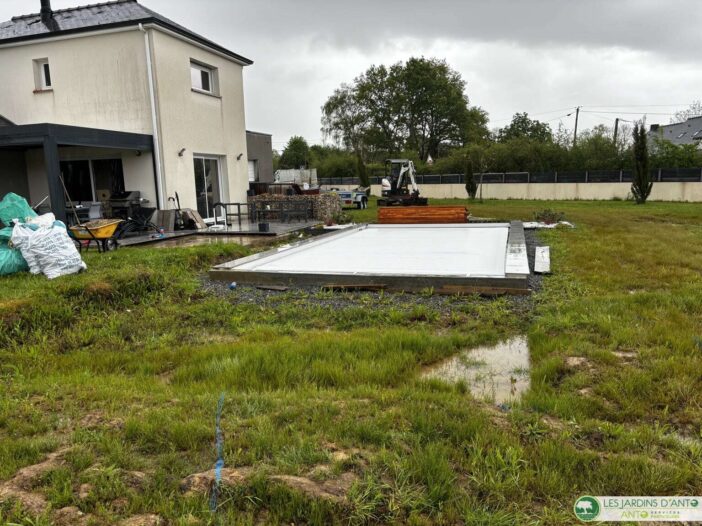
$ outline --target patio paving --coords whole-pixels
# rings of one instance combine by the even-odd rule
[[[269,222],[269,232],[259,232],[257,223],[244,222],[240,224],[230,225],[226,228],[197,230],[187,230],[163,233],[163,237],[157,237],[152,233],[147,233],[143,235],[131,236],[119,240],[119,246],[124,247],[151,244],[164,247],[175,246],[190,246],[218,242],[233,242],[245,245],[250,245],[265,241],[270,241],[279,237],[291,235],[306,229],[313,228],[321,224],[314,219],[306,222],[302,221],[289,223]]]

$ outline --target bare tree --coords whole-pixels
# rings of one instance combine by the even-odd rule
[[[702,116],[702,101],[698,100],[694,100],[687,109],[676,112],[670,122],[672,124],[684,122],[690,118]]]

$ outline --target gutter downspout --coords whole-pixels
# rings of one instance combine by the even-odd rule
[[[148,33],[140,22],[138,27],[144,34],[146,60],[152,120],[154,150],[153,152],[154,156],[155,176],[157,199],[157,208],[162,209],[165,205],[165,199],[163,185],[163,177],[161,155],[159,125],[156,106],[156,99],[154,85],[153,65],[151,55],[151,46]]]

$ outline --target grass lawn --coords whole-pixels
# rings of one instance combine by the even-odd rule
[[[338,308],[329,308],[329,294],[292,291],[269,296],[263,301],[239,301],[236,292],[217,295],[202,287],[202,275],[211,264],[249,253],[236,244],[164,249],[135,248],[85,256],[89,272],[52,281],[26,274],[0,279],[0,497],[0,524],[59,525],[61,514],[82,512],[80,524],[112,524],[142,514],[156,514],[168,524],[558,524],[575,523],[572,506],[579,495],[701,495],[702,486],[702,205],[661,203],[489,201],[468,205],[475,216],[531,220],[535,211],[548,207],[564,212],[577,229],[541,232],[541,240],[551,246],[553,272],[526,308],[508,298],[449,298],[444,306],[360,293]],[[531,350],[531,387],[519,404],[501,410],[472,396],[466,386],[419,378],[421,368],[479,344],[488,344],[526,333]],[[207,494],[182,492],[184,477],[211,469],[216,461],[214,415],[221,392],[225,393],[222,422],[226,476],[241,479],[219,491],[217,513],[210,512]],[[369,210],[349,212],[357,220],[373,220],[374,203]],[[56,452],[32,473],[17,471],[41,462]],[[38,506],[21,506],[31,496]]]

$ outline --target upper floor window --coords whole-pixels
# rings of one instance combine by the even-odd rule
[[[218,94],[217,85],[217,69],[206,65],[191,61],[190,65],[191,75],[191,85],[194,90],[216,95]]]
[[[36,90],[41,91],[52,89],[52,82],[49,62],[47,58],[33,60],[34,64],[35,82]]]

